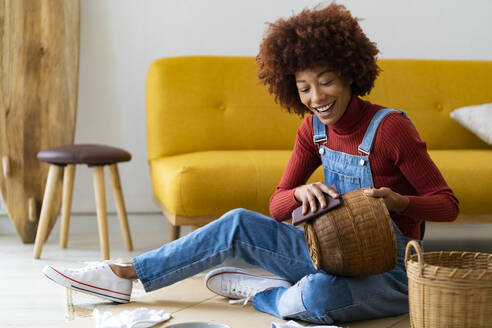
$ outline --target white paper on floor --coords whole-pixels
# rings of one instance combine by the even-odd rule
[[[96,328],[144,328],[151,327],[157,324],[170,319],[172,315],[162,310],[149,310],[143,307],[130,311],[124,311],[118,314],[114,315],[110,312],[101,312],[97,309],[94,310],[93,315],[96,322]]]
[[[332,325],[304,326],[296,322],[296,321],[291,320],[286,323],[278,323],[272,322],[272,324],[271,328],[297,328],[301,327],[318,328],[343,328],[341,327]]]
[[[83,293],[73,290],[67,288],[66,299],[66,305],[65,318],[70,321],[78,317],[87,317],[92,315],[93,310],[97,308],[98,310],[103,311],[109,307],[115,306],[117,303],[95,296]],[[147,294],[139,280],[135,280],[133,283],[133,287],[131,295],[131,299],[134,300],[139,298]]]

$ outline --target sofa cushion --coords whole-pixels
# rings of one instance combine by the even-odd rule
[[[490,198],[490,189],[492,185],[492,172],[491,168],[492,158],[492,151],[488,150],[430,150],[429,154],[440,170],[449,186],[455,193],[460,202],[460,212],[468,214],[487,214],[492,213],[492,202]]]
[[[468,106],[459,108],[450,113],[450,116],[464,127],[471,131],[477,136],[488,144],[492,146],[492,103],[482,104],[483,105]]]
[[[291,155],[291,150],[229,150],[227,151],[207,151],[164,157],[150,161],[150,170],[154,193],[168,211],[174,214],[184,216],[193,216],[220,215],[234,208],[246,208],[269,216],[269,199],[279,182],[283,172]],[[322,170],[318,168],[309,181],[322,181],[323,177]]]
[[[192,153],[160,158],[150,162],[151,179],[156,196],[171,213],[184,216],[218,216],[234,208],[245,208],[269,215],[269,199],[278,183],[290,157],[292,151],[280,150],[250,151],[246,150],[234,151],[212,151]],[[489,166],[492,161],[492,152],[488,150],[429,150],[430,155],[442,173],[445,179],[460,201],[460,212],[470,214],[487,214],[492,212],[492,203],[489,196],[489,190],[492,185],[492,171]],[[318,169],[309,180],[311,182],[324,180],[322,170]]]

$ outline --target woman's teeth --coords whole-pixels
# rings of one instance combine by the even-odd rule
[[[321,107],[316,108],[317,111],[320,112],[324,112],[329,110],[332,109],[332,108],[335,103],[335,100],[334,102],[328,105]]]

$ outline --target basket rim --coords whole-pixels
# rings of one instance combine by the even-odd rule
[[[463,282],[470,281],[478,282],[480,281],[490,283],[492,280],[492,254],[481,252],[451,251],[423,252],[418,244],[414,241],[410,241],[406,246],[405,264],[408,275],[417,278],[417,276],[421,278],[439,279],[459,281]],[[482,269],[472,268],[463,268],[446,266],[433,263],[426,263],[426,258],[434,257],[435,256],[443,257],[460,256],[472,256],[476,259],[479,258],[486,258],[491,264],[491,269],[487,268]],[[413,247],[416,251],[416,254],[410,255],[410,251]]]

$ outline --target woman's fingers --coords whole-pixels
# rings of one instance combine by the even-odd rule
[[[313,189],[313,191],[318,202],[319,202],[320,208],[326,208],[327,204],[325,194],[320,190],[322,189]]]
[[[382,187],[378,189],[374,188],[364,190],[364,193],[369,196],[379,198],[383,198],[384,201],[389,211],[396,212],[401,212],[405,211],[409,204],[409,200],[408,198],[393,191],[387,187]]]
[[[307,192],[307,198],[309,206],[311,210],[311,212],[316,212],[317,210],[316,194],[315,193],[312,189],[308,189]],[[306,212],[307,214],[307,209]]]
[[[391,195],[392,191],[390,188],[384,187],[382,187],[378,189],[376,188],[372,188],[364,190],[364,193],[370,196],[375,197],[387,197]]]
[[[320,207],[325,209],[327,205],[326,196],[327,193],[331,197],[335,198],[339,197],[338,193],[332,188],[321,182],[316,182],[316,183],[304,185],[297,188],[295,192],[295,198],[302,202],[302,215],[306,214],[311,208],[311,212],[316,212],[318,209],[318,202]]]
[[[330,187],[323,183],[320,182],[312,184],[308,194],[310,207],[312,212],[316,212],[318,209],[318,202],[320,208],[327,208],[326,193],[332,197],[338,197],[338,195],[334,189]]]
[[[302,210],[302,214],[304,215],[308,212],[310,207],[310,203],[308,198],[304,198],[306,199],[303,199],[302,204],[303,208]]]
[[[302,206],[303,206],[302,210],[302,214],[305,215],[309,210],[311,207],[311,211],[314,212],[317,210],[316,207],[316,198],[313,192],[308,187],[309,186],[305,186],[306,188],[303,189],[301,195]]]
[[[327,194],[331,197],[333,198],[337,198],[339,195],[337,191],[331,187],[323,183],[319,183],[319,187],[323,192]]]

